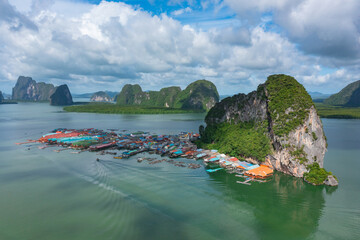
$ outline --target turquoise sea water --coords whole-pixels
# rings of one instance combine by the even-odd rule
[[[43,134],[60,127],[71,128],[97,128],[101,129],[116,128],[131,131],[141,130],[159,134],[165,133],[172,134],[182,131],[197,131],[199,125],[203,123],[204,114],[160,115],[112,115],[63,112],[61,107],[54,107],[44,103],[20,103],[16,105],[0,105],[0,239],[161,239],[360,239],[360,120],[339,120],[323,119],[324,128],[328,139],[329,146],[325,158],[325,167],[339,177],[340,185],[336,188],[310,186],[299,179],[276,173],[271,182],[262,184],[254,183],[251,186],[236,184],[236,176],[219,172],[208,174],[203,168],[197,169],[180,168],[164,162],[150,166],[147,162],[137,163],[136,157],[125,160],[115,159],[110,155],[101,156],[91,153],[72,154],[71,150],[58,153],[53,148],[39,149],[37,143],[19,146],[14,143],[38,138]],[[185,158],[183,161],[194,162]],[[101,162],[95,161],[99,157]]]

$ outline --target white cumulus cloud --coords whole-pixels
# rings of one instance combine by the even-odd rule
[[[29,3],[27,7],[20,10],[6,0],[0,0],[0,11],[8,10],[0,17],[0,89],[6,92],[10,91],[19,75],[32,76],[35,80],[50,82],[57,84],[68,83],[72,92],[86,92],[98,90],[120,90],[125,83],[140,83],[144,89],[158,89],[165,86],[176,85],[183,87],[195,80],[204,78],[212,81],[218,86],[220,93],[229,94],[254,90],[258,84],[264,81],[269,74],[282,73],[294,75],[307,86],[321,86],[340,79],[339,74],[321,75],[321,67],[316,67],[324,64],[336,68],[343,69],[346,80],[357,76],[359,71],[357,61],[350,53],[348,61],[342,56],[336,58],[337,62],[321,56],[327,52],[321,52],[317,55],[309,55],[298,49],[298,44],[306,51],[317,52],[313,49],[306,50],[307,38],[300,31],[308,32],[299,27],[287,36],[280,32],[268,31],[262,22],[251,26],[246,25],[221,28],[210,28],[206,31],[180,22],[165,14],[155,15],[141,9],[124,3],[103,1],[97,5],[65,0],[49,2],[38,0]],[[314,21],[307,15],[306,3],[311,1],[299,1],[295,3],[280,1],[260,1],[258,6],[249,1],[239,1],[249,11],[260,11],[292,9],[306,19],[301,23],[305,30]],[[292,11],[287,15],[277,15],[279,24],[288,19],[287,25],[283,24],[287,30],[296,24],[292,19]],[[313,24],[314,34],[319,34],[326,26]],[[335,44],[342,42],[334,36],[333,38],[322,35],[325,40]],[[241,7],[236,1],[228,2],[235,9]],[[12,4],[18,6],[19,2],[13,0]],[[342,31],[353,32],[350,27]],[[319,37],[315,41],[325,41]],[[343,16],[341,11],[339,19]]]

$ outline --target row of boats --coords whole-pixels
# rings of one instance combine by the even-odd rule
[[[61,128],[44,135],[36,141],[50,145],[58,145],[82,151],[104,151],[105,149],[122,150],[122,154],[113,158],[128,158],[137,154],[144,152],[166,156],[170,158],[186,158],[198,160],[203,160],[209,173],[216,172],[224,169],[236,173],[240,177],[244,177],[246,181],[238,183],[248,184],[249,180],[261,179],[265,179],[272,176],[273,172],[272,168],[266,165],[259,165],[240,160],[238,158],[229,156],[222,154],[215,150],[198,149],[193,142],[199,138],[199,134],[189,132],[185,132],[175,135],[152,135],[146,132],[139,132],[127,134],[123,131],[120,133],[112,130],[108,132],[102,130],[90,128],[91,129],[67,129]]]

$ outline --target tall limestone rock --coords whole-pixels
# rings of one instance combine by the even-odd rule
[[[143,92],[140,86],[141,85],[136,84],[132,85],[133,84],[126,84],[122,89],[116,99],[117,103],[121,105],[132,105],[141,104],[141,100],[142,98]]]
[[[132,85],[128,84],[124,86],[117,99],[117,103],[123,105],[137,105],[153,107],[174,107],[174,104],[178,95],[181,91],[180,87],[171,87],[163,88],[159,91],[151,91],[143,92],[141,88],[138,84]]]
[[[99,91],[95,93],[91,96],[90,101],[99,102],[108,102],[112,101],[112,98],[104,91]]]
[[[205,80],[199,80],[192,83],[185,88],[178,96],[176,101],[175,106],[184,109],[201,109],[210,110],[219,100],[219,95],[216,86],[212,82]]]
[[[323,168],[323,161],[327,146],[322,124],[310,96],[302,85],[297,82],[294,78],[286,75],[273,75],[268,77],[267,81],[259,86],[257,90],[248,94],[239,94],[225,99],[215,105],[208,113],[205,119],[207,125],[205,129],[200,130],[204,142],[211,143],[228,153],[235,153],[239,156],[260,163],[265,161],[277,170],[297,177],[301,177],[308,172],[307,166],[317,162]],[[242,134],[236,135],[237,130]]]
[[[57,87],[55,91],[50,97],[50,104],[56,106],[62,106],[69,105],[73,104],[72,96],[68,87],[66,84],[65,84]]]
[[[0,104],[4,99],[4,98],[1,91],[0,92]]]
[[[208,110],[216,104],[219,100],[219,95],[214,84],[205,80],[199,80],[190,84],[183,92],[180,87],[171,87],[163,88],[159,91],[152,91],[144,92],[138,84],[133,85],[129,84],[125,85],[120,93],[116,98],[117,103],[123,105],[135,105],[159,107],[179,108],[186,109],[199,109]]]
[[[16,84],[12,91],[12,99],[14,100],[35,101],[48,101],[50,100],[50,96],[54,93],[55,89],[54,85],[41,82],[38,83],[30,77],[26,77],[20,76],[18,79]]]
[[[149,92],[151,94],[156,98],[155,105],[165,107],[174,107],[175,102],[178,96],[181,91],[181,89],[182,88],[173,86],[171,87],[162,88],[159,93],[155,91]]]

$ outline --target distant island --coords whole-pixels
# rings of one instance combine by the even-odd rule
[[[332,95],[330,94],[326,94],[319,92],[309,92],[311,91],[308,92],[311,97],[312,98],[314,102],[321,101],[329,97],[330,96]]]
[[[207,126],[200,126],[199,130],[201,137],[197,145],[209,149],[217,149],[222,153],[238,156],[250,162],[268,165],[279,171],[298,177],[303,177],[305,181],[317,185],[323,184],[332,185],[338,184],[335,176],[323,169],[323,161],[327,146],[322,124],[310,95],[306,92],[305,88],[292,77],[285,75],[271,75],[264,84],[259,85],[256,91],[246,94],[239,94],[224,99],[213,107],[208,113],[205,119]]]
[[[38,102],[45,101],[50,101],[50,97],[55,91],[55,87],[53,84],[49,84],[42,82],[37,82],[30,77],[19,76],[15,85],[12,90],[12,98],[13,100],[24,101],[34,101]]]
[[[17,104],[17,102],[11,100],[5,99],[2,93],[2,91],[0,91],[0,104]]]
[[[199,80],[192,83],[183,90],[179,87],[174,86],[163,88],[158,91],[143,91],[139,84],[126,84],[119,93],[111,91],[100,91],[92,93],[74,94],[75,97],[88,98],[92,103],[84,102],[74,102],[70,90],[66,84],[57,87],[52,84],[41,82],[37,82],[30,77],[19,76],[15,85],[12,91],[11,99],[5,99],[3,95],[0,104],[14,104],[18,102],[48,102],[52,105],[57,106],[72,106],[64,108],[65,111],[74,112],[128,114],[157,114],[174,113],[197,112],[204,112],[209,111],[220,99],[224,99],[230,96],[219,96],[216,86],[212,82],[205,80]],[[320,117],[325,118],[360,119],[360,80],[348,85],[339,92],[333,95],[325,94],[318,92],[309,92]],[[104,105],[114,101],[117,103],[110,105]],[[133,109],[128,107],[133,105]]]
[[[17,81],[12,91],[12,99],[19,101],[44,102],[50,102],[51,105],[60,106],[65,105],[69,105],[73,104],[72,97],[69,89],[66,84],[56,87],[52,84],[41,82],[37,82],[30,77],[20,76]]]
[[[71,95],[75,98],[87,98],[91,99],[93,95],[97,94],[99,92],[105,92],[110,98],[114,99],[117,94],[118,96],[119,92],[120,91],[114,92],[116,91],[110,91],[104,90],[106,91],[100,91],[89,93],[84,93],[80,94],[74,93]]]
[[[152,91],[144,92],[138,84],[133,85],[129,84],[125,85],[119,95],[117,95],[116,100],[117,104],[124,105],[137,105],[142,106],[163,107],[170,108],[189,109],[210,110],[219,100],[219,95],[216,86],[212,82],[205,80],[199,80],[190,84],[183,90],[179,87],[171,87],[163,88],[159,91]]]
[[[219,100],[219,95],[216,87],[212,82],[205,80],[199,80],[190,84],[183,90],[179,87],[171,87],[163,88],[159,91],[152,91],[144,92],[139,84],[126,84],[121,91],[116,97],[116,104],[96,103],[92,103],[80,106],[78,105],[66,107],[65,106],[64,111],[75,112],[108,113],[155,114],[175,113],[198,112],[204,112],[210,110]]]
[[[92,95],[90,99],[90,101],[99,102],[108,102],[112,101],[112,97],[109,96],[107,92],[103,91],[99,91],[92,94]]]
[[[61,106],[72,105],[73,103],[72,97],[69,89],[67,85],[65,84],[64,84],[57,87],[56,87],[54,92],[50,97],[50,105],[59,106]]]
[[[316,107],[318,110],[321,117],[326,118],[343,118],[347,119],[356,118],[360,118],[360,80],[348,85],[339,92],[330,96],[330,97],[326,99],[321,103],[316,103]]]

